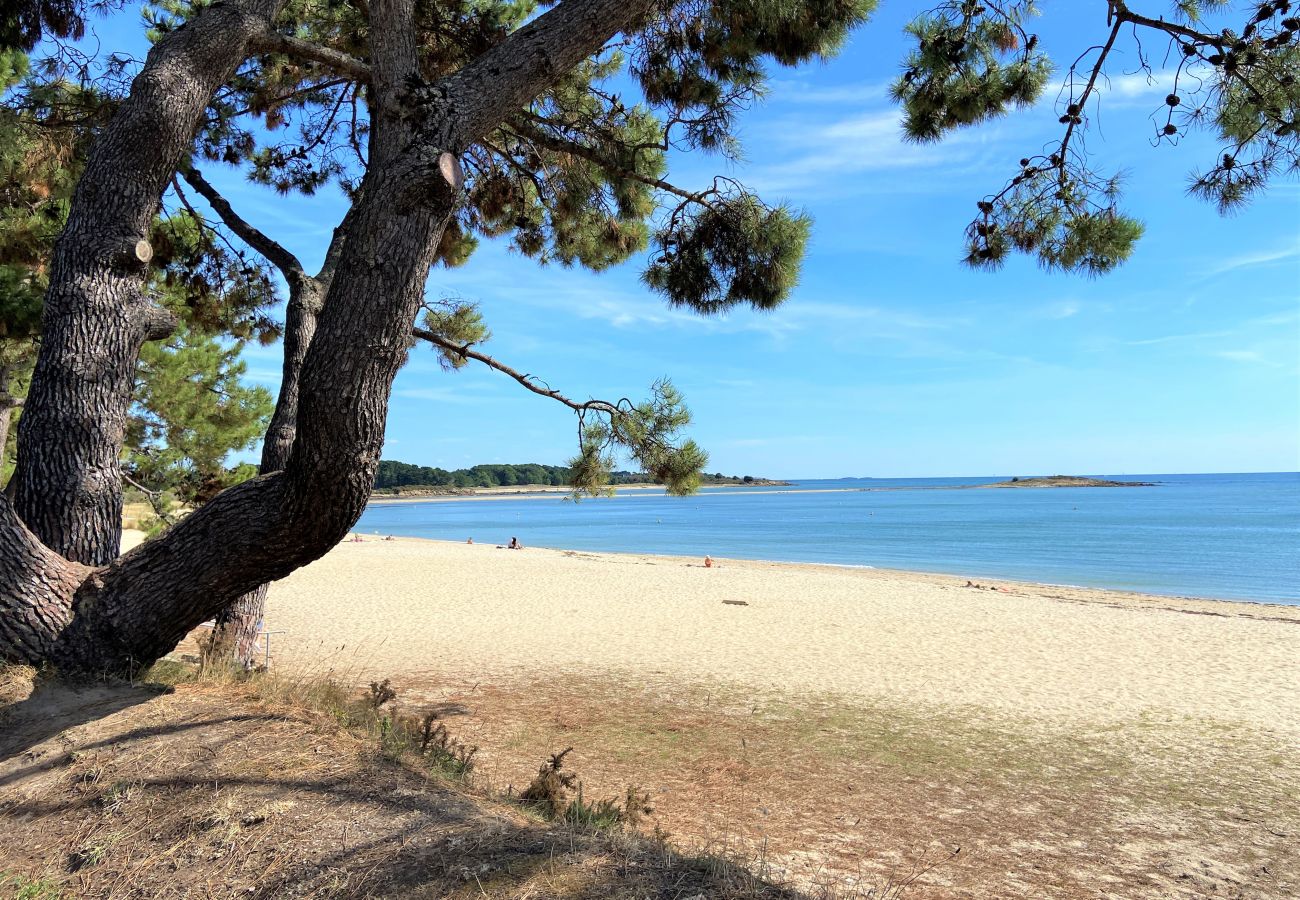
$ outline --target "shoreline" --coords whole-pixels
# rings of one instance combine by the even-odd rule
[[[982,580],[981,590],[1018,589],[1022,591],[1063,590],[1096,596],[1090,600],[1075,598],[1084,602],[1108,603],[1116,596],[1139,601],[1210,605],[1202,614],[1225,614],[1213,608],[1223,604],[1237,605],[1252,609],[1265,608],[1288,612],[1269,620],[1293,622],[1300,626],[1300,599],[1296,603],[1180,594],[1164,594],[1156,592],[1030,580],[986,574],[957,573],[917,569],[904,569],[866,564],[819,562],[765,558],[711,556],[715,567],[720,568],[724,565],[769,567],[796,570],[824,570],[876,573],[883,576],[899,578],[936,579],[944,583],[961,581],[960,587],[965,589],[965,581]],[[703,568],[702,557],[630,551],[548,547],[541,545],[525,545],[524,551],[599,558],[608,557],[629,561],[647,560]],[[439,538],[430,538],[393,534],[390,541],[383,535],[352,532],[362,538],[361,543],[424,543],[453,547],[462,546],[464,542]],[[504,545],[482,542],[471,546],[507,549]],[[1262,618],[1248,614],[1247,618]]]
[[[1143,720],[1174,723],[1215,720],[1300,734],[1300,629],[1300,607],[979,579],[908,571],[719,558],[707,569],[699,558],[527,548],[522,553],[496,549],[496,545],[394,537],[342,543],[323,558],[271,586],[265,627],[278,634],[272,654],[283,666],[352,672],[358,682],[389,677],[433,686],[468,674],[485,684],[568,675],[648,680],[657,684],[733,685],[751,694],[840,695],[847,702],[887,700],[923,710],[964,708],[989,721],[1009,716],[1098,726]]]
[[[408,495],[372,493],[367,505],[400,502],[440,502],[519,499],[551,499],[555,497],[562,499],[572,493],[572,487],[553,485],[530,485],[457,489],[446,492],[433,491]],[[628,491],[632,492],[663,491],[665,487],[660,484],[647,483],[617,485],[613,486],[616,492]],[[702,488],[731,489],[745,490],[750,493],[765,492],[757,489],[779,487],[775,484],[740,485],[736,484],[702,485]],[[607,499],[584,497],[583,499]]]
[[[750,484],[705,484],[693,497],[708,496],[711,489],[742,490],[747,494],[846,493],[965,490],[986,489],[1051,490],[1074,488],[1158,487],[1162,482],[1109,482],[1086,484],[1033,482],[996,482],[955,485],[913,485],[818,488],[802,488],[798,482],[764,480]],[[548,499],[553,495],[568,496],[572,490],[569,486],[544,485],[454,489],[413,493],[409,495],[373,493],[368,503],[417,502],[441,502],[514,499]],[[616,492],[628,491],[632,492],[663,491],[664,485],[651,483],[612,485]],[[587,497],[586,499],[611,499]]]
[[[867,564],[778,559],[767,557],[730,557],[712,556],[716,563],[724,562],[776,566],[823,568],[848,571],[872,571],[899,577],[919,576],[955,580],[981,580],[1024,589],[1056,589],[1149,598],[1153,600],[1219,604],[1239,604],[1251,607],[1265,607],[1296,611],[1296,619],[1300,624],[1300,597],[1293,603],[1264,599],[1250,599],[1137,590],[1127,588],[1085,585],[1063,582],[1044,581],[968,571],[959,573],[937,570],[905,569]],[[587,555],[638,558],[643,557],[698,566],[701,557],[688,557],[675,554],[663,554],[625,550],[595,550],[527,544],[525,549],[546,551],[564,554],[578,553]],[[458,546],[460,541],[441,538],[430,538],[393,534],[392,541],[417,541]],[[384,535],[355,531],[349,534],[361,535],[364,542],[384,541]]]

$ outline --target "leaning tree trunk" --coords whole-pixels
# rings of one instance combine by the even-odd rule
[[[247,6],[217,3],[155,46],[139,79],[91,155],[56,255],[47,321],[56,330],[42,346],[31,402],[55,404],[22,432],[34,438],[17,510],[0,497],[0,657],[94,673],[131,672],[170,651],[193,628],[240,596],[322,556],[351,529],[369,498],[382,447],[390,387],[409,350],[410,332],[440,236],[456,207],[461,186],[456,156],[649,9],[653,0],[564,0],[428,92],[412,99],[378,90],[376,106],[409,125],[391,124],[350,215],[337,268],[302,366],[297,434],[285,468],[225,490],[163,535],[96,569],[69,562],[40,538],[64,542],[77,532],[68,509],[96,509],[94,528],[79,549],[104,550],[103,534],[121,527],[104,516],[103,466],[113,424],[100,425],[96,398],[125,409],[131,391],[117,376],[152,320],[138,294],[139,276],[120,273],[111,262],[116,248],[140,235],[182,153],[206,99],[238,62],[240,43],[259,26],[247,14],[250,7],[279,8],[274,0],[249,0]],[[373,0],[376,30],[403,35],[411,28],[412,0]],[[42,464],[75,494],[71,502],[60,501],[38,479]],[[410,84],[415,71],[388,70],[375,84]],[[121,146],[130,137],[162,149],[143,153]],[[202,21],[226,23],[196,39]],[[101,395],[99,378],[108,378],[117,395]]]
[[[314,277],[307,274],[298,258],[286,248],[238,215],[227,200],[194,167],[188,166],[183,174],[192,187],[205,198],[224,223],[243,240],[279,268],[289,287],[283,348],[282,379],[276,407],[263,442],[260,473],[264,475],[283,470],[290,458],[296,432],[302,366],[316,329],[317,320],[346,238],[350,215],[335,229],[321,269]],[[250,668],[255,664],[257,638],[263,622],[268,585],[263,584],[235,600],[216,615],[212,634],[202,650],[207,661],[222,661]]]

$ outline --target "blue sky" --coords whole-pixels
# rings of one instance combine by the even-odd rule
[[[1215,158],[1217,146],[1205,136],[1153,149],[1151,113],[1161,106],[1169,84],[1137,77],[1133,46],[1122,40],[1089,144],[1102,170],[1127,170],[1127,207],[1146,222],[1147,234],[1125,268],[1098,280],[1040,271],[1031,260],[1015,259],[999,274],[973,272],[961,266],[962,234],[979,198],[1002,185],[1021,157],[1037,151],[1060,130],[1050,101],[932,146],[904,145],[886,87],[906,49],[901,28],[919,4],[889,1],[831,64],[775,72],[772,95],[743,119],[744,165],[703,157],[678,157],[671,177],[690,186],[720,172],[809,211],[816,220],[801,284],[785,307],[769,314],[740,311],[712,320],[669,309],[639,285],[639,261],[602,274],[538,265],[487,243],[464,269],[434,271],[428,291],[478,301],[494,334],[487,351],[573,395],[640,398],[654,379],[667,374],[684,392],[697,419],[692,433],[711,453],[710,471],[789,477],[1063,473],[1099,474],[1300,469],[1300,187],[1291,179],[1231,219],[1185,194],[1188,171]],[[477,365],[444,374],[429,350],[417,349],[395,384],[385,457],[452,468],[483,462],[563,462],[575,448],[575,423],[568,411]],[[345,207],[338,197],[280,198],[212,166],[205,170],[242,214],[314,263]],[[1059,64],[1104,33],[1104,5],[1054,2],[1035,28]],[[273,388],[278,380],[279,347],[249,349],[249,375]],[[104,37],[123,33],[133,18],[128,14],[98,26]]]

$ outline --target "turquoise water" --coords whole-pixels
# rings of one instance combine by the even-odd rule
[[[691,498],[670,498],[657,491],[628,491],[614,498],[570,503],[557,498],[426,503],[398,502],[371,504],[356,527],[359,532],[502,544],[517,535],[525,545],[584,550],[725,557],[868,566],[1192,596],[1300,604],[1300,473],[1260,474],[1103,476],[1160,483],[1150,488],[1072,488],[1000,490],[945,490],[953,486],[1002,480],[1002,476],[931,479],[863,479],[798,482],[794,488],[708,489]]]

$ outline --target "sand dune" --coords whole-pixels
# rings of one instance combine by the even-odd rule
[[[1150,597],[1126,593],[996,582],[998,589],[970,589],[963,578],[888,571],[722,560],[710,570],[694,559],[528,549],[515,553],[491,546],[401,539],[346,544],[272,587],[267,628],[288,632],[273,639],[279,665],[321,665],[321,658],[364,677],[424,675],[493,678],[568,671],[633,676],[641,680],[716,682],[768,690],[832,693],[926,705],[972,707],[995,713],[1108,723],[1143,718],[1160,721],[1214,719],[1300,734],[1300,608]]]

